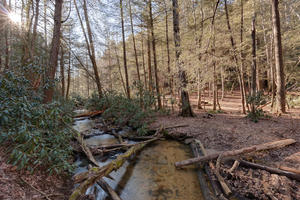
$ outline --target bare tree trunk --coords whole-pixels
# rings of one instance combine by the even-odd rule
[[[116,45],[114,45],[115,53],[117,61],[118,69],[120,76],[124,92],[125,95],[126,93],[126,88],[125,84],[121,70],[121,66],[119,56],[118,54]]]
[[[36,47],[35,48],[36,40],[37,32],[37,28],[39,17],[39,6],[40,0],[36,0],[35,11],[36,11],[35,14],[35,18],[33,27],[33,31],[31,44],[31,48],[32,56],[34,56],[35,55]]]
[[[186,86],[187,88],[187,83],[186,72],[182,67],[183,63],[180,59],[181,53],[180,41],[181,42],[180,38],[179,19],[179,10],[178,1],[176,0],[172,0],[173,6],[173,28],[174,36],[176,60],[176,66],[178,70],[180,83],[179,88],[181,92],[181,111],[180,115],[184,117],[190,117],[194,116],[190,103],[189,99],[189,95]]]
[[[71,82],[71,50],[69,50],[69,57],[68,72],[67,83],[66,96],[67,101],[69,97],[70,86]]]
[[[212,45],[213,67],[213,78],[212,85],[213,89],[212,87],[213,95],[213,108],[214,112],[216,110],[217,102],[217,85],[216,68],[215,51],[215,26],[213,23],[212,28],[213,40]],[[225,1],[226,3],[226,0]]]
[[[5,47],[5,57],[4,62],[5,60],[4,65],[4,71],[7,71],[9,68],[10,53],[9,50],[9,27],[7,27],[4,29],[4,33]],[[3,1],[3,5],[6,9],[7,8],[7,4],[6,0]]]
[[[198,96],[197,101],[197,105],[198,109],[202,109],[201,102],[202,101],[201,97],[202,93],[201,95],[201,90],[202,90],[200,82],[201,82],[200,77],[201,79],[200,75],[200,71],[198,68],[197,75],[198,73],[197,87],[197,91],[198,95],[197,93]]]
[[[280,20],[280,16],[278,8],[278,4],[279,4],[278,0],[271,0],[272,8],[272,18],[273,26],[274,42],[275,58],[276,76],[277,90],[276,94],[277,112],[284,113],[286,112],[286,106],[285,81],[285,77],[283,61],[282,48],[281,39]]]
[[[243,45],[243,40],[244,22],[244,12],[243,1],[245,0],[241,0],[241,18],[240,35],[240,56],[241,58],[240,71],[241,87],[242,91],[241,91],[243,96],[242,103],[243,101],[246,106],[248,111],[249,111],[249,106],[246,100],[246,89],[244,77],[244,60]]]
[[[43,15],[44,21],[44,36],[45,44],[46,50],[48,45],[47,39],[48,35],[47,37],[47,4],[48,0],[44,0],[44,17]]]
[[[90,92],[89,81],[89,77],[88,73],[89,69],[88,59],[87,56],[89,55],[86,54],[85,58],[86,56],[86,69],[87,67],[86,73],[86,77],[87,91],[87,97],[89,97]]]
[[[125,36],[124,23],[123,10],[123,6],[122,1],[124,0],[120,0],[120,6],[121,20],[122,32],[123,48],[123,58],[125,74],[126,86],[126,90],[127,98],[130,99],[130,91],[128,75],[127,64],[126,49]]]
[[[221,85],[222,89],[222,93],[221,100],[223,100],[225,96],[225,92],[224,79],[224,68],[225,67],[221,66],[221,83],[222,87]]]
[[[252,66],[251,73],[252,71],[251,80],[251,96],[254,97],[256,96],[256,72],[257,74],[256,65],[256,33],[255,22],[256,14],[254,14],[252,21],[252,29],[251,33],[252,43]],[[253,101],[251,107],[251,111],[254,115],[255,111],[255,105]]]
[[[168,12],[167,7],[166,0],[164,0],[164,4],[165,18],[165,24],[166,30],[165,28],[166,42],[167,58],[167,68],[169,80],[169,92],[172,96],[173,94],[173,90],[172,86],[173,84],[171,71],[170,64],[170,55],[169,38],[169,33],[168,29],[169,31],[168,18]]]
[[[26,20],[25,27],[24,27],[23,23],[22,25],[25,30],[22,47],[23,53],[21,60],[22,65],[25,65],[30,57],[30,37],[32,21],[33,14],[31,18],[30,16],[30,12],[32,5],[32,0],[28,0],[26,4],[25,9]]]
[[[129,5],[129,13],[130,17],[131,29],[132,34],[133,42],[135,57],[136,68],[138,77],[138,81],[140,85],[141,82],[140,73],[139,69],[139,65],[137,53],[136,44],[134,30],[133,24],[132,13],[131,4],[131,0],[128,1]]]
[[[195,51],[198,52],[199,52],[202,45],[203,30],[204,20],[203,3],[203,1],[201,1],[201,28],[200,26],[201,33],[199,37],[197,33],[198,27],[197,28],[196,10],[195,12],[196,7],[196,3],[194,0],[192,1],[193,5],[193,15],[194,29],[194,33],[195,47],[196,47]],[[202,91],[201,85],[200,68],[201,67],[198,67],[197,74],[198,78],[197,79],[197,83],[198,87],[197,90],[198,96],[198,100],[197,105],[198,109],[202,109],[201,102],[201,89]],[[200,53],[197,53],[197,55],[199,63],[201,62],[201,59],[202,57]]]
[[[149,86],[149,91],[151,91],[152,93],[153,87],[153,81],[152,74],[151,57],[151,43],[150,39],[151,41],[150,34],[150,21],[148,18],[147,25],[147,46],[148,62],[148,72],[149,84],[148,82]]]
[[[230,33],[230,39],[233,52],[233,56],[236,67],[237,71],[238,69],[238,74],[241,93],[242,109],[242,113],[244,114],[246,113],[245,106],[244,92],[243,88],[241,71],[238,66],[238,60],[237,56],[235,43],[234,41],[233,34],[231,29],[229,17],[227,5],[227,0],[225,0],[225,9],[227,24],[228,29]]]
[[[271,109],[275,108],[274,107],[274,103],[276,94],[276,90],[275,75],[276,72],[275,71],[274,64],[273,66],[274,54],[273,47],[274,43],[274,39],[273,34],[271,34],[270,43],[271,41],[270,48],[270,64],[269,62],[271,73],[271,83],[272,87],[271,92],[272,92],[271,99]]]
[[[113,86],[112,73],[112,65],[111,50],[111,44],[109,44],[108,47],[108,55],[109,59],[108,57],[109,61],[108,59],[109,63],[108,61],[109,73],[109,87],[111,92],[113,90]]]
[[[149,10],[150,28],[151,32],[151,36],[152,46],[153,54],[154,68],[155,80],[156,90],[158,105],[158,109],[161,109],[162,107],[160,92],[159,81],[157,65],[156,47],[156,45],[154,33],[153,19],[152,14],[152,1],[150,0],[148,2]]]
[[[52,101],[53,97],[54,89],[53,83],[57,67],[58,56],[60,44],[60,38],[61,32],[60,27],[61,29],[61,24],[62,8],[63,0],[55,0],[54,22],[53,36],[51,46],[49,64],[46,74],[47,79],[48,77],[48,82],[50,82],[50,86],[49,87],[44,89],[44,97],[43,101],[44,103],[48,103]]]
[[[65,81],[64,66],[64,51],[63,47],[61,47],[61,51],[60,64],[61,81],[62,87],[62,92],[61,90],[62,94],[63,99],[64,98],[65,92]]]
[[[87,9],[86,0],[83,0],[83,7],[84,11],[85,19],[88,35],[89,42],[88,40],[87,45],[89,47],[90,51],[90,58],[93,66],[96,82],[99,95],[100,99],[103,95],[102,92],[102,88],[100,78],[98,71],[98,69],[96,61],[96,57],[93,40],[92,35],[92,33],[89,20],[88,13]],[[79,17],[79,14],[78,15]]]
[[[147,81],[146,70],[145,65],[144,50],[144,41],[143,34],[141,39],[142,53],[142,62],[143,66],[144,80],[144,88],[147,89]]]

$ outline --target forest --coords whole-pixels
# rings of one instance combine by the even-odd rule
[[[67,199],[72,200],[86,199],[95,200],[151,200],[168,199],[172,200],[281,199],[292,200],[300,198],[300,1],[296,0],[0,0],[0,199],[7,200]]]

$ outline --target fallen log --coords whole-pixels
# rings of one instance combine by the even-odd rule
[[[89,149],[84,141],[83,137],[80,135],[79,134],[77,138],[76,138],[80,145],[83,151],[89,160],[95,165],[99,167],[99,165],[97,161],[95,159],[90,149]]]
[[[88,188],[94,184],[99,180],[105,176],[107,176],[113,171],[115,171],[119,169],[125,162],[128,159],[139,151],[145,146],[151,142],[158,140],[160,138],[153,138],[153,139],[143,142],[137,144],[133,146],[123,154],[118,156],[116,159],[104,166],[100,168],[101,167],[94,167],[89,170],[89,171],[81,173],[75,176],[74,179],[80,182],[82,182],[73,192],[70,197],[69,200],[76,200],[85,193]]]
[[[290,172],[295,173],[300,175],[300,170],[288,167],[284,166],[279,166],[279,169]]]
[[[77,115],[72,118],[90,117],[94,117],[100,115],[105,111],[103,110],[101,111],[93,111],[80,114]]]
[[[186,127],[190,126],[186,124],[181,124],[179,125],[175,125],[164,127],[164,131],[165,130],[176,128]],[[154,129],[152,130],[148,130],[151,131],[155,131],[158,129]]]
[[[91,149],[91,152],[96,155],[102,155],[106,153],[109,153],[114,151],[118,151],[124,149],[128,149],[128,148],[133,146],[137,144],[128,144],[124,143],[122,144],[118,144],[103,146],[98,147],[94,148]]]
[[[279,174],[277,175],[285,176],[294,180],[300,181],[300,174],[288,171],[283,170],[276,168],[269,167],[264,165],[254,163],[243,160],[239,160],[241,166],[252,168],[264,170],[274,174]]]
[[[153,136],[131,136],[123,135],[121,136],[124,140],[125,139],[136,141],[143,141],[148,140],[154,138]]]
[[[76,130],[71,126],[68,124],[64,122],[67,127],[73,132],[73,135],[76,139],[80,145],[81,148],[89,160],[95,165],[99,167],[99,165],[97,161],[95,159],[92,153],[91,154],[91,150],[89,149],[84,141],[84,139],[80,132]]]
[[[244,148],[236,150],[227,151],[223,152],[220,152],[204,156],[202,156],[185,160],[174,163],[177,168],[185,166],[200,162],[207,162],[207,161],[216,159],[222,154],[222,158],[239,155],[243,154],[257,151],[266,150],[277,148],[280,148],[297,142],[293,139],[284,139],[286,140],[282,140],[266,143],[262,144]]]
[[[209,166],[216,176],[226,196],[228,196],[233,192],[230,189],[227,185],[223,177],[220,175],[219,170],[216,170],[216,168],[212,162],[210,160],[209,162]],[[200,147],[202,151],[204,156],[208,155],[207,154],[206,149],[205,150],[204,145],[200,142],[202,141],[196,140],[196,142]],[[221,194],[218,195],[221,196]]]
[[[102,179],[98,181],[97,180],[97,184],[110,196],[112,200],[122,200],[116,192],[111,188],[109,184],[108,184]]]
[[[213,200],[212,195],[206,181],[203,169],[201,169],[199,164],[197,164],[198,169],[197,172],[198,177],[202,193],[205,200]],[[194,156],[200,156],[201,154],[197,148],[197,146],[194,141],[190,145],[191,148],[193,152]]]

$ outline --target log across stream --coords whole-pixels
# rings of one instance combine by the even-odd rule
[[[197,169],[193,166],[187,168],[183,170],[176,170],[174,163],[179,160],[183,160],[192,157],[192,153],[189,147],[176,141],[164,140],[166,141],[156,141],[146,146],[134,159],[127,162],[117,171],[110,174],[113,179],[103,178],[119,195],[124,200],[130,200],[139,199],[148,200],[161,199],[165,200],[170,199],[180,199],[199,200],[203,199],[200,186],[197,175]],[[103,135],[91,137],[85,140],[87,145],[110,144],[115,144],[119,141],[110,135],[103,133]],[[75,122],[74,128],[80,131],[86,131],[90,125],[91,132],[94,124],[93,120],[85,119],[77,119]],[[87,193],[95,195],[97,200],[109,199],[106,193],[101,188],[98,184],[88,189]],[[75,163],[77,167],[74,173],[76,174],[85,171],[87,171],[89,163],[86,158],[79,155]],[[117,154],[111,153],[105,157],[101,156],[94,156],[101,167],[116,158]],[[130,143],[133,141],[126,141]]]

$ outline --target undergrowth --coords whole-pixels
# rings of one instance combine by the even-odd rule
[[[155,102],[154,95],[144,90],[140,89],[138,94],[134,97],[130,99],[119,93],[115,92],[106,92],[101,99],[95,94],[87,100],[86,108],[92,110],[105,110],[102,116],[104,119],[112,122],[120,126],[126,125],[131,127],[136,130],[139,135],[146,135],[149,123],[155,111],[154,106]]]
[[[69,143],[72,137],[72,133],[66,128],[65,123],[72,123],[71,113],[73,109],[73,104],[69,102],[54,102],[50,104],[43,104],[41,93],[37,91],[33,91],[30,86],[29,81],[21,74],[16,74],[9,72],[0,76],[0,143],[8,147],[9,158],[9,162],[21,169],[25,169],[32,172],[36,169],[46,169],[50,173],[60,173],[71,172],[72,166],[69,161],[72,157],[72,149]]]
[[[265,113],[261,107],[262,106],[267,103],[266,99],[266,95],[265,97],[262,92],[258,91],[255,96],[250,96],[252,95],[247,96],[247,103],[251,106],[253,106],[252,111],[248,112],[247,117],[248,118],[252,121],[254,122],[258,122],[260,119],[265,118],[269,118],[269,116]]]

